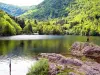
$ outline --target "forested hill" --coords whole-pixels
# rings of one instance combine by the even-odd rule
[[[0,35],[2,35],[2,33],[7,34],[6,32],[12,32],[10,33],[11,35],[20,34],[32,34],[36,33],[41,34],[45,34],[50,35],[48,34],[55,35],[67,34],[74,35],[89,35],[96,36],[100,35],[100,0],[45,0],[40,4],[38,5],[33,9],[25,13],[21,16],[20,16],[21,18],[18,18],[9,16],[5,13],[1,11],[0,16],[0,30]],[[30,18],[28,19],[26,19],[26,18]],[[13,28],[13,29],[11,28],[12,26]]]
[[[21,34],[22,30],[22,29],[19,24],[17,24],[14,20],[9,17],[11,16],[7,16],[9,15],[4,12],[5,11],[0,10],[0,36],[5,36],[14,35]]]
[[[37,6],[34,10],[30,10],[22,15],[21,14],[22,19],[23,17],[27,18],[26,17],[30,19],[36,18],[34,19],[42,19],[55,18],[66,16],[68,15],[68,11],[67,13],[66,8],[69,4],[69,3],[73,1],[74,0],[44,0],[41,4],[37,5]]]
[[[69,13],[67,17],[64,18],[66,18],[68,23],[67,24],[66,26],[68,27],[68,32],[72,33],[70,34],[85,35],[100,35],[100,0],[76,0],[74,1],[70,4],[71,5],[66,8]]]
[[[44,0],[44,2],[37,6],[37,9],[33,10],[31,10],[31,12],[23,14],[22,16],[25,17],[29,18],[44,19],[52,18],[51,20],[49,19],[48,21],[50,25],[52,24],[58,26],[56,25],[61,25],[61,28],[64,29],[62,30],[66,32],[66,34],[81,35],[100,35],[100,0]],[[57,19],[52,19],[55,18]]]
[[[8,4],[2,3],[0,3],[0,9],[4,10],[4,11],[13,16],[18,16],[22,14],[27,11],[25,8],[23,8],[16,6]]]

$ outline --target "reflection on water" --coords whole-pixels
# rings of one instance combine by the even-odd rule
[[[0,44],[0,75],[9,75],[9,62],[8,64],[9,60],[7,59],[12,58],[12,75],[25,75],[25,74],[28,70],[27,66],[28,68],[34,61],[34,56],[35,58],[38,54],[39,53],[67,53],[71,50],[68,49],[71,47],[72,43],[76,42],[77,41],[85,42],[86,41],[86,37],[84,36],[66,36],[68,35],[64,36],[56,36],[48,35],[50,36],[44,35],[24,35],[20,36],[6,37],[1,37]],[[100,45],[100,41],[99,37],[92,37],[91,35],[90,40],[90,41],[96,44]]]
[[[16,58],[12,58],[11,61],[11,66],[12,64],[11,68],[12,70],[11,71],[11,75],[27,75],[25,74],[29,71],[28,70],[31,66],[33,64],[37,61],[34,60],[25,58],[18,57]],[[9,75],[9,60],[7,59],[1,59],[0,62],[0,75]]]

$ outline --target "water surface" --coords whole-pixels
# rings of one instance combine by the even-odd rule
[[[12,67],[12,75],[26,75],[27,72],[29,67],[36,62],[34,58],[38,56],[39,53],[57,53],[68,54],[66,53],[70,52],[70,48],[73,43],[77,41],[84,42],[85,42],[87,37],[85,36],[73,36],[69,35],[61,36],[54,35],[56,36],[50,35],[19,35],[17,36],[1,37],[0,38],[0,75],[9,75],[9,60],[11,57]],[[100,37],[95,37],[91,36],[90,38],[90,42],[94,43],[98,45],[100,45]]]

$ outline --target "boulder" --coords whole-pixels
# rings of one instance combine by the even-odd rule
[[[72,45],[71,50],[71,54],[77,56],[84,56],[91,57],[97,59],[95,58],[100,58],[100,46],[97,46],[97,45],[86,42],[76,42]]]
[[[86,43],[80,42],[75,42],[71,47],[71,54],[77,56],[83,56],[83,49],[88,46],[89,46],[89,43],[85,42]]]
[[[49,61],[49,69],[50,67],[49,71],[49,75],[57,75],[59,73],[64,71],[65,70],[71,70],[67,72],[66,71],[66,75],[100,75],[100,64],[94,61],[84,61],[84,62],[79,59],[78,59],[74,57],[66,57],[62,55],[54,53],[43,53],[40,55],[44,58],[47,58]]]
[[[89,57],[100,58],[100,47],[98,46],[94,46],[92,47],[88,46],[83,49],[84,52],[83,53],[84,55]]]
[[[99,64],[95,62],[85,62],[84,65],[83,64],[81,68],[86,74],[87,75],[100,75],[100,64]]]
[[[70,57],[66,58],[62,58],[62,59],[58,61],[58,63],[68,65],[68,64],[78,66],[82,66],[83,63],[79,60],[75,58],[74,59]]]
[[[41,53],[41,56],[47,58],[50,62],[54,62],[60,64],[64,64],[62,65],[66,64],[64,65],[69,64],[70,64],[78,66],[81,66],[82,64],[83,63],[79,60],[74,58],[74,59],[70,57],[67,57],[67,58],[64,56],[59,54],[51,53]]]

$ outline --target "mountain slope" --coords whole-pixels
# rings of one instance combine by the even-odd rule
[[[4,29],[2,28],[9,29],[13,26],[14,28],[14,33],[17,29],[19,31],[19,30],[14,27],[20,26],[17,24],[17,25],[13,23],[14,19],[18,24],[19,23],[23,30],[22,32],[26,34],[31,34],[35,33],[44,34],[52,34],[56,35],[65,34],[82,35],[90,35],[95,36],[100,35],[100,0],[77,0],[69,1],[69,4],[65,5],[62,3],[64,3],[63,1],[60,5],[59,2],[60,1],[62,0],[53,0],[53,1],[49,0],[45,0],[44,2],[40,4],[34,9],[29,11],[20,17],[30,18],[29,19],[28,21],[28,19],[21,19],[21,20],[16,18],[15,16],[13,21],[12,19],[11,18],[8,18],[11,19],[12,20],[9,21],[7,18],[6,20],[7,16],[10,17],[5,13],[3,14],[5,14],[4,19],[1,15],[1,22],[0,20],[1,26],[0,28],[3,30]],[[52,9],[54,12],[58,10],[59,12],[55,13],[57,14],[51,12]],[[42,19],[42,21],[40,20],[30,20],[30,19]],[[6,28],[4,27],[10,25],[8,23],[12,24],[8,27]],[[19,32],[18,32],[15,34],[19,34]],[[1,32],[5,33],[3,31]],[[50,2],[50,1],[51,1],[51,5]],[[53,7],[55,8],[50,8]],[[2,15],[3,11],[1,14]],[[63,0],[65,1],[67,0]],[[54,1],[55,1],[55,4],[54,2]],[[56,6],[57,4],[57,8]],[[61,14],[60,12],[61,10]],[[64,10],[64,14],[63,12]],[[20,33],[21,31],[20,29]],[[8,32],[7,30],[6,32]],[[48,3],[45,3],[46,2]],[[54,9],[56,10],[53,10]],[[48,19],[49,18],[51,19]]]
[[[29,11],[21,16],[22,17],[28,18],[31,19],[44,19],[42,20],[46,19],[47,23],[46,25],[44,21],[41,21],[40,27],[41,26],[43,26],[40,31],[44,31],[45,29],[46,33],[48,30],[48,35],[50,30],[51,29],[47,29],[45,28],[53,25],[57,27],[58,26],[60,26],[62,30],[66,32],[66,34],[81,35],[90,35],[95,36],[100,35],[100,0],[77,0],[69,1],[67,0],[67,1],[70,3],[68,5],[62,3],[66,3],[66,2],[65,2],[66,0],[62,0],[64,1],[64,2],[61,2],[61,0],[44,0],[44,2],[43,2],[36,7],[36,9],[32,10]],[[57,14],[50,12],[52,11],[54,12],[59,11],[59,12],[55,13]],[[53,18],[48,20],[47,20],[48,18]],[[60,12],[61,10],[61,14]],[[53,10],[54,9],[56,10]]]
[[[3,36],[12,35],[20,34],[22,30],[22,29],[19,24],[18,24],[12,19],[8,16],[9,15],[4,12],[5,11],[0,10],[0,35],[5,35]]]
[[[70,34],[85,35],[100,35],[100,0],[75,0],[75,1],[71,3],[69,7],[66,8],[67,11],[69,11],[69,13],[67,17],[67,20],[68,24],[66,26],[68,27],[68,25],[69,24],[69,28],[68,32],[72,33]]]
[[[74,1],[72,0],[45,0],[40,4],[35,8],[36,9],[30,10],[19,17],[25,17],[26,19],[26,17],[30,19],[30,18],[33,19],[33,18],[38,19],[42,19],[55,18],[60,17],[67,16],[68,13],[65,9],[71,1]]]
[[[27,11],[26,9],[16,6],[8,4],[0,3],[0,9],[4,10],[4,11],[13,16],[18,16],[22,14]]]

